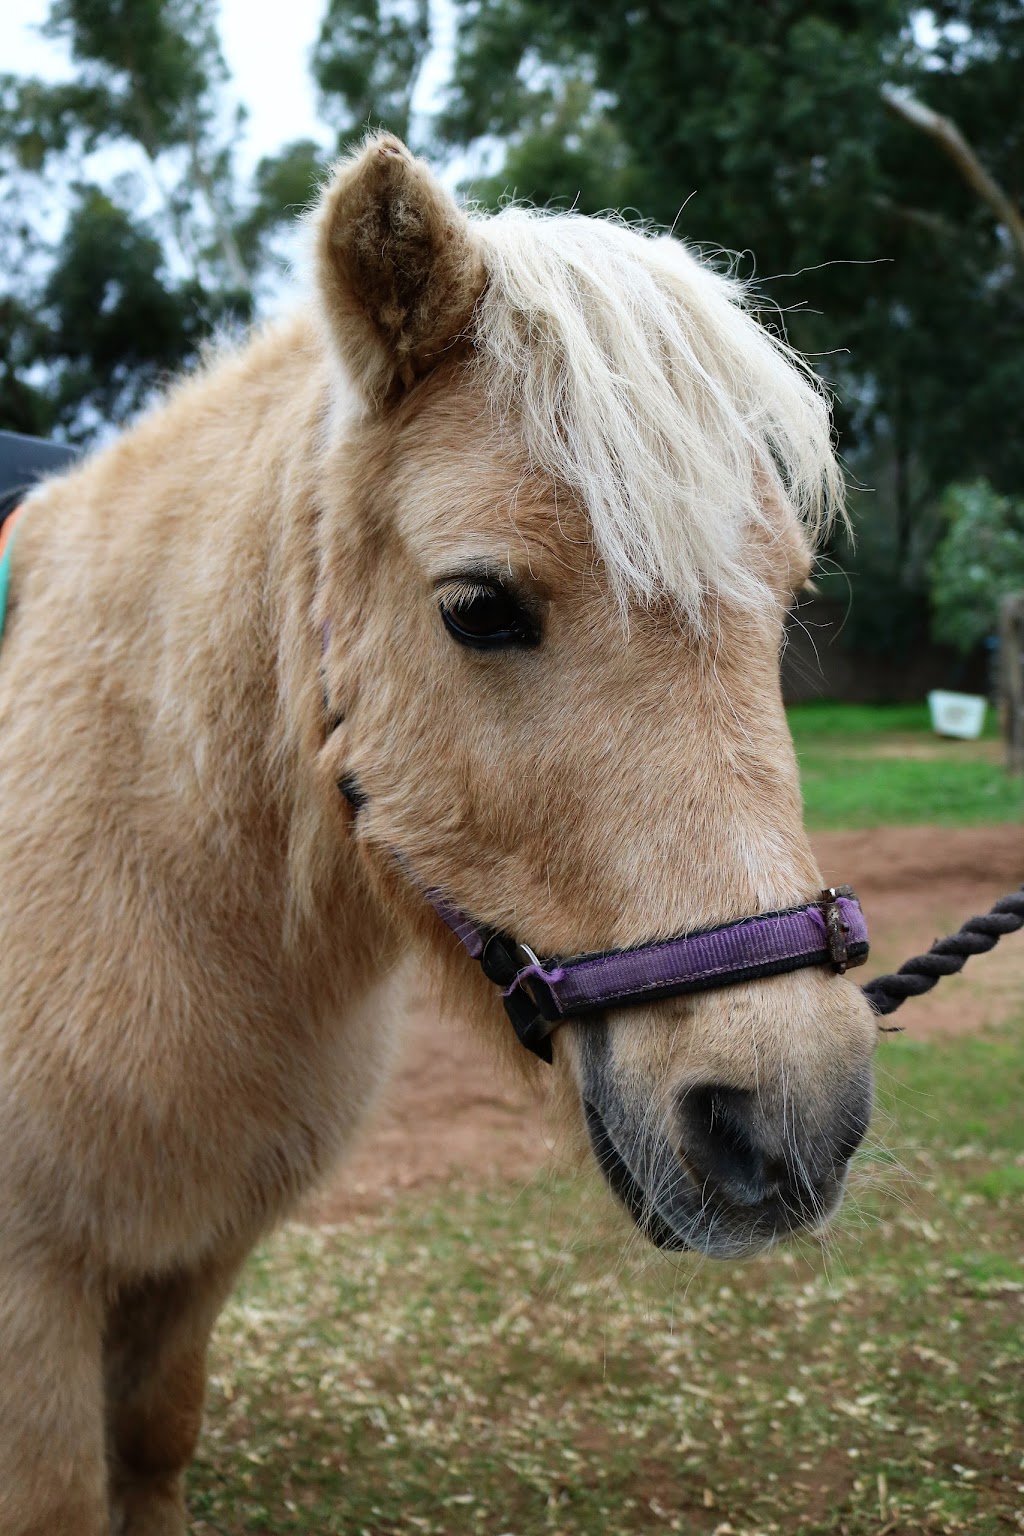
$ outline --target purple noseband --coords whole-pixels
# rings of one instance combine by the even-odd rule
[[[809,967],[828,966],[838,973],[866,961],[869,950],[866,924],[860,905],[849,885],[824,889],[816,901],[785,910],[760,914],[699,931],[616,950],[542,959],[529,946],[497,930],[476,923],[437,889],[423,890],[427,900],[492,982],[502,988],[505,1008],[521,1043],[544,1061],[552,1062],[551,1035],[562,1022],[614,1008],[635,1005],[677,995],[706,991]],[[337,787],[357,813],[365,798],[354,779],[343,778]],[[330,621],[323,621],[321,643],[326,654],[330,633]],[[402,855],[395,855],[406,876],[418,884]]]
[[[541,960],[529,947],[497,931],[476,924],[436,890],[425,893],[432,906],[491,980],[502,988],[506,1010],[522,1044],[548,1062],[552,1059],[550,1036],[559,1025],[570,1018],[682,994],[703,991],[819,965],[829,966],[839,973],[866,960],[869,946],[865,919],[852,889],[845,886],[825,889],[817,901],[782,911],[765,913],[708,929],[620,950]]]

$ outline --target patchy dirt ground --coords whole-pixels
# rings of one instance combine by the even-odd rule
[[[502,1072],[473,1033],[411,1004],[408,1030],[396,1074],[360,1151],[345,1165],[333,1190],[319,1200],[312,1214],[321,1221],[336,1221],[402,1191],[445,1183],[482,1183],[499,1176],[526,1177],[553,1154],[539,1108],[508,1072]],[[958,829],[907,827],[817,834],[813,840],[826,881],[854,883],[867,914],[873,952],[863,979],[894,968],[1024,881],[1024,828],[1015,825]],[[898,1017],[911,1037],[934,1038],[998,1025],[1024,1006],[1024,935],[1007,939],[990,954],[970,961],[964,976],[944,980],[932,996],[907,1003]]]
[[[1001,739],[991,738],[967,742],[945,738],[922,738],[921,732],[886,732],[884,740],[872,740],[870,746],[862,748],[856,744],[851,745],[849,754],[883,760],[951,760],[1003,764],[1007,750]]]

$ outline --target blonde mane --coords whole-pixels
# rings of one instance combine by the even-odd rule
[[[711,269],[675,239],[638,230],[620,221],[510,207],[495,216],[473,218],[474,231],[482,243],[490,281],[475,315],[474,334],[494,408],[523,434],[533,465],[578,495],[590,516],[596,548],[621,602],[671,597],[692,622],[703,622],[709,593],[748,604],[767,601],[767,589],[751,568],[742,533],[753,523],[768,524],[767,502],[780,497],[814,535],[842,507],[843,479],[833,451],[829,403],[807,363],[754,319],[744,285]]]

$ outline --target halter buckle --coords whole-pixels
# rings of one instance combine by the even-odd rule
[[[847,942],[847,926],[844,922],[838,903],[840,897],[854,898],[855,893],[850,885],[822,889],[819,897],[826,928],[827,944],[831,961],[837,973],[841,975],[848,969],[864,963],[868,953],[850,955]]]
[[[487,978],[502,988],[504,1007],[519,1040],[524,1046],[548,1064],[552,1061],[551,1033],[560,1016],[549,989],[536,973],[520,980],[523,971],[542,964],[530,946],[497,931],[492,931],[486,938],[479,959],[479,964]]]

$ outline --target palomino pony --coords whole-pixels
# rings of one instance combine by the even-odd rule
[[[503,988],[536,998],[562,974],[535,958],[624,948],[814,902],[821,881],[802,826],[798,777],[779,692],[778,660],[784,611],[808,575],[810,533],[838,495],[827,408],[805,368],[747,314],[740,291],[673,241],[575,215],[467,217],[397,140],[377,136],[338,170],[315,215],[315,295],[309,308],[188,380],[125,437],[28,497],[17,532],[0,672],[0,1018],[0,1530],[4,1536],[172,1536],[185,1530],[181,1480],[199,1431],[209,1330],[248,1250],[349,1147],[389,1069],[397,1027],[380,1003],[385,975],[411,948],[491,1033],[557,1089],[637,1223],[661,1244],[724,1256],[750,1252],[832,1213],[870,1111],[874,1018],[856,987],[822,964],[689,995],[647,983],[542,1036],[547,1068],[516,1047],[495,987],[448,931],[515,935],[526,969]]]

